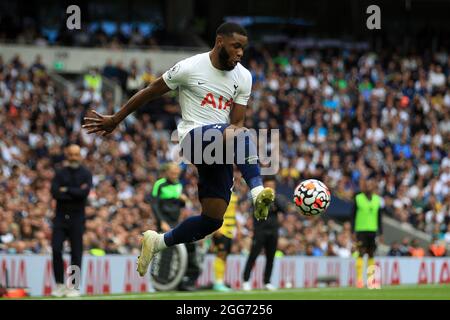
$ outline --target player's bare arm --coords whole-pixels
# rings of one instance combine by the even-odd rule
[[[230,113],[230,124],[236,128],[243,127],[245,119],[245,114],[246,106],[239,104],[235,103]]]
[[[224,133],[224,139],[231,139],[240,131],[237,129],[243,130],[247,129],[243,127],[245,119],[245,110],[246,106],[239,104],[235,103],[230,113],[230,124]]]
[[[141,90],[131,97],[128,101],[118,112],[113,115],[103,115],[93,110],[92,111],[95,117],[85,117],[84,119],[85,123],[82,128],[86,129],[88,134],[97,133],[103,136],[110,134],[128,115],[132,113],[145,104],[161,96],[171,90],[166,84],[163,79],[161,76],[147,87]]]

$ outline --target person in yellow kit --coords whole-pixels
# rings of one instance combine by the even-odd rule
[[[377,234],[382,235],[382,227],[381,212],[382,200],[380,196],[376,194],[376,190],[377,186],[374,176],[370,176],[366,179],[361,179],[361,191],[354,196],[354,207],[352,221],[353,230],[355,234],[359,253],[356,258],[356,271],[357,281],[356,285],[359,289],[364,287],[363,273],[364,263],[363,259],[365,254],[368,254],[367,270],[371,271],[370,267],[374,265],[374,254],[376,250],[376,240]]]
[[[95,93],[100,93],[102,89],[102,76],[99,72],[97,68],[91,68],[87,74],[85,74],[83,78],[84,86],[87,89],[92,89]]]
[[[216,255],[214,263],[215,282],[212,289],[219,291],[231,291],[231,288],[225,285],[224,280],[226,265],[226,260],[231,251],[232,243],[237,226],[236,219],[236,210],[238,199],[237,194],[233,193],[231,195],[230,202],[224,215],[224,221],[222,227],[214,233],[212,238]]]

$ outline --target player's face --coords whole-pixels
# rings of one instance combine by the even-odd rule
[[[223,69],[228,71],[232,70],[236,67],[237,63],[241,61],[246,47],[248,43],[248,37],[235,33],[230,36],[224,36],[220,37],[219,44],[219,58],[221,65]]]

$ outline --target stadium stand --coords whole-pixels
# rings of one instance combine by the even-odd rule
[[[369,174],[375,174],[380,182],[379,190],[384,200],[384,214],[433,236],[436,243],[450,243],[450,159],[448,154],[450,137],[450,57],[446,51],[440,50],[432,55],[413,53],[402,55],[385,50],[377,55],[369,51],[343,50],[290,50],[253,49],[249,52],[246,63],[253,74],[253,92],[247,113],[245,127],[280,129],[282,136],[281,149],[280,192],[288,195],[300,180],[313,177],[323,180],[333,191],[333,197],[348,201],[358,189],[358,181]],[[150,64],[123,66],[109,63],[99,72],[87,72],[72,95],[56,86],[47,69],[38,59],[32,64],[26,66],[18,55],[9,61],[0,60],[0,253],[48,253],[53,205],[50,195],[50,179],[64,158],[62,146],[72,143],[81,144],[86,165],[94,172],[94,188],[89,196],[85,240],[85,250],[100,249],[109,254],[139,253],[138,235],[143,231],[154,227],[155,221],[147,199],[161,163],[172,160],[177,150],[169,138],[179,115],[175,96],[169,96],[144,108],[109,139],[88,136],[80,130],[82,118],[90,108],[102,113],[112,113],[115,107],[112,95],[98,89],[99,79],[108,78],[118,82],[126,94],[131,94],[156,77]],[[341,224],[331,218],[326,220],[301,217],[291,207],[281,221],[278,255],[340,256],[349,258],[355,250],[349,222]],[[239,202],[237,218],[240,226],[232,253],[248,253],[252,229],[251,209],[245,184],[239,183],[238,188]],[[196,173],[189,167],[184,167],[183,183],[191,202],[183,211],[182,217],[199,213],[200,206],[196,197]],[[405,238],[402,245],[393,244],[389,255],[415,255],[417,245]],[[422,254],[433,255],[441,254],[442,249],[429,247]]]

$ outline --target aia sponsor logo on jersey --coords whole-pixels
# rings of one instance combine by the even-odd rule
[[[203,107],[207,105],[214,108],[221,110],[225,110],[228,108],[232,109],[231,108],[233,105],[233,99],[231,98],[230,100],[224,101],[224,97],[220,96],[216,101],[216,99],[212,93],[207,93],[205,97],[203,99],[201,103],[202,108]]]

